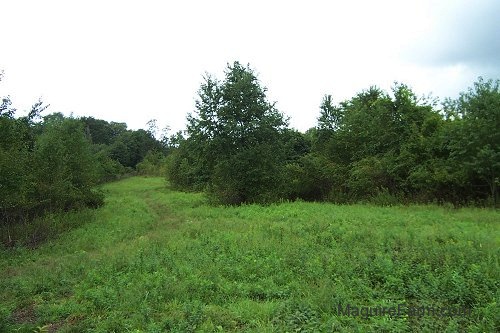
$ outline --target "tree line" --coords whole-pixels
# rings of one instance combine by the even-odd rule
[[[40,101],[34,104],[26,116],[16,116],[17,110],[13,108],[10,98],[6,96],[1,99],[0,110],[0,219],[2,228],[10,225],[26,222],[50,212],[66,211],[84,207],[97,207],[103,204],[103,194],[96,188],[97,184],[117,179],[126,175],[149,170],[163,161],[167,149],[165,143],[155,138],[151,130],[129,130],[125,123],[109,122],[91,117],[65,117],[61,112],[42,116],[47,106]]]
[[[408,85],[396,83],[389,93],[377,87],[371,87],[336,105],[331,95],[325,95],[321,103],[317,125],[303,133],[290,128],[288,121],[267,98],[266,92],[252,68],[236,62],[227,66],[222,81],[207,73],[198,92],[195,111],[187,117],[187,130],[177,137],[177,143],[167,158],[167,177],[174,187],[184,190],[202,190],[207,192],[212,201],[223,204],[264,203],[286,200],[328,201],[337,203],[372,202],[379,204],[413,203],[441,203],[489,205],[497,205],[500,166],[500,96],[499,81],[480,79],[457,99],[446,99],[442,104],[430,98],[418,97]]]
[[[171,185],[177,189],[205,191],[212,202],[221,204],[266,203],[287,200],[327,201],[338,203],[373,202],[378,204],[451,202],[456,205],[475,204],[483,206],[497,205],[500,167],[500,94],[499,81],[479,79],[456,99],[446,99],[443,103],[427,98],[418,97],[406,84],[395,84],[389,93],[373,86],[336,105],[331,95],[325,95],[320,105],[317,125],[303,133],[289,127],[289,121],[267,97],[267,91],[251,67],[236,62],[227,65],[222,81],[207,73],[199,90],[194,112],[187,116],[187,129],[169,137],[155,138],[156,122],[150,120],[148,129],[130,130],[125,123],[109,122],[91,117],[66,117],[59,112],[43,116],[46,106],[40,100],[23,116],[17,116],[9,97],[2,97],[0,107],[0,218],[3,226],[28,220],[47,213],[103,205],[103,196],[95,185],[131,174],[166,175]]]

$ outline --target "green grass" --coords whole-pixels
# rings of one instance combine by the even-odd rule
[[[337,206],[332,204],[295,202],[269,206],[209,207],[201,194],[183,193],[170,190],[161,178],[135,177],[105,185],[106,205],[98,210],[72,213],[70,220],[80,217],[86,221],[34,249],[22,247],[0,251],[0,332],[87,332],[365,332],[369,331],[384,332],[493,332],[500,327],[499,297],[500,213],[494,210],[472,209],[450,209],[433,206],[381,207],[362,205]],[[402,303],[414,306],[451,306],[472,308],[472,314],[464,317],[402,316],[382,316],[360,317],[338,315],[338,303],[344,306],[396,306]]]

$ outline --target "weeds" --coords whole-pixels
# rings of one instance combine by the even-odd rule
[[[214,207],[207,205],[202,194],[177,192],[164,187],[163,179],[134,177],[105,185],[106,204],[89,215],[75,215],[70,227],[60,225],[65,231],[34,249],[19,247],[0,251],[0,331],[32,332],[44,327],[59,332],[241,332],[326,332],[349,331],[356,332],[495,331],[499,326],[498,310],[500,273],[499,260],[499,211],[475,208],[449,209],[432,206],[399,206],[385,207],[296,202],[268,206]],[[473,309],[471,315],[463,317],[347,316],[338,313],[338,304],[358,306],[397,306],[402,303],[414,306],[460,306]]]

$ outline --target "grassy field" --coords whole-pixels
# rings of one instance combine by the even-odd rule
[[[136,177],[105,185],[106,205],[98,210],[73,213],[67,221],[78,221],[74,227],[34,249],[23,247],[0,251],[0,332],[309,332],[495,332],[500,328],[500,266],[500,212],[480,209],[454,209],[431,206],[379,207],[364,205],[337,206],[332,204],[299,202],[268,206],[214,207],[207,205],[201,194],[175,192],[167,188],[163,179]],[[405,310],[399,315],[368,313],[368,309],[398,308]],[[451,313],[448,307],[470,309],[470,314]],[[443,316],[428,311],[446,308]]]

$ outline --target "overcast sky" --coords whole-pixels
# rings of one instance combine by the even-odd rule
[[[0,85],[0,96],[9,95],[19,110],[25,110],[40,97],[52,106],[46,112],[58,112],[127,123],[131,129],[145,128],[147,120],[156,118],[160,127],[168,125],[174,130],[184,129],[186,114],[194,110],[196,95],[205,71],[221,77],[227,63],[237,60],[255,69],[271,100],[277,102],[278,109],[291,118],[291,126],[303,131],[315,125],[323,94],[332,94],[335,102],[340,102],[373,85],[389,90],[394,81],[406,83],[419,95],[433,94],[436,98],[455,97],[470,86],[478,76],[495,79],[500,78],[500,0],[439,0],[259,1],[123,1],[104,1],[0,0],[0,70],[4,70],[5,76]]]

